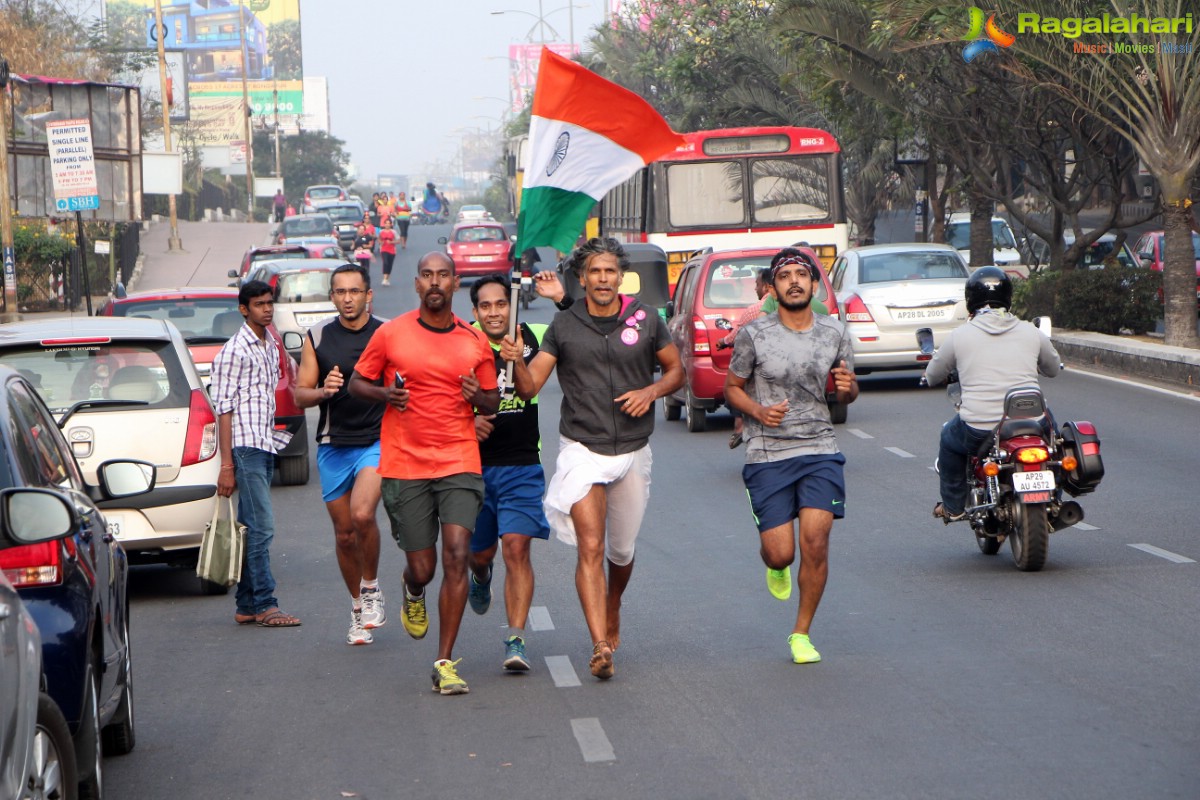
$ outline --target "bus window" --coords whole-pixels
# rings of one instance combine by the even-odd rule
[[[743,177],[741,163],[722,161],[673,164],[667,168],[668,203],[669,223],[671,227],[680,228],[709,225],[741,225],[745,222]]]
[[[799,159],[757,159],[752,162],[751,171],[754,194],[754,216],[757,223],[770,223],[823,220],[830,216],[830,205],[828,179],[829,162],[825,156],[816,156]]]

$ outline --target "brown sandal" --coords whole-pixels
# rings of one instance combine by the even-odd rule
[[[301,621],[297,618],[288,615],[277,608],[268,611],[256,617],[257,626],[270,628],[281,627],[293,627],[301,625]]]
[[[589,662],[591,674],[599,679],[606,680],[611,678],[614,674],[612,651],[607,641],[601,640],[594,645],[593,652]]]

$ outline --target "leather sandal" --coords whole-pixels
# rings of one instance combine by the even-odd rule
[[[256,624],[261,627],[273,628],[280,627],[294,627],[302,624],[299,619],[286,614],[279,609],[275,608],[262,613],[256,617]]]

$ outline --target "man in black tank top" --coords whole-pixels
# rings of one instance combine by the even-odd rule
[[[345,264],[332,272],[330,296],[339,314],[311,328],[305,338],[295,392],[297,404],[303,408],[319,406],[317,458],[323,497],[334,526],[338,566],[352,598],[352,619],[346,642],[352,646],[373,643],[372,629],[385,625],[384,597],[378,586],[377,575],[381,544],[375,514],[381,495],[381,480],[377,473],[380,450],[380,432],[384,406],[363,401],[350,395],[346,387],[359,358],[377,328],[385,322],[367,312],[372,296],[369,273],[359,265]]]

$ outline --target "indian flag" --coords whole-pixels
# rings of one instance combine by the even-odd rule
[[[672,131],[663,118],[638,95],[599,76],[582,66],[543,47],[534,94],[529,138],[530,154],[524,180],[518,227],[517,254],[541,245],[569,252],[584,227],[591,208],[610,190],[646,164],[685,143],[683,137]]]

